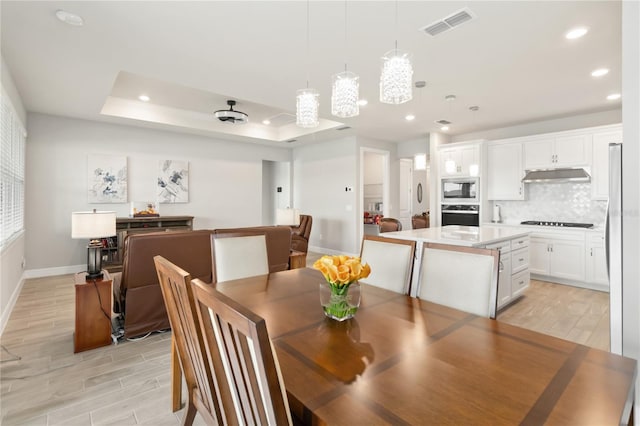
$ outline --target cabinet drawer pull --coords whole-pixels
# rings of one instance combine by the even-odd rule
[[[521,262],[522,262],[526,259],[522,258],[517,259]]]

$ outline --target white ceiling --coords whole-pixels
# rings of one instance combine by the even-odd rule
[[[440,130],[435,120],[446,119],[452,122],[450,134],[459,134],[558,117],[620,108],[620,101],[606,101],[607,94],[621,92],[621,3],[617,1],[439,1],[348,1],[345,37],[345,1],[310,1],[309,6],[309,43],[307,48],[307,1],[110,2],[1,1],[1,50],[28,111],[162,128],[281,146],[288,140],[314,140],[346,134],[398,142],[423,137],[426,133]],[[414,54],[414,81],[425,80],[426,88],[414,90],[414,100],[398,106],[378,102],[380,57],[393,47],[397,38],[398,47]],[[356,118],[338,119],[330,114],[331,75],[344,69],[345,59],[349,70],[360,74],[360,94],[370,102]],[[295,91],[306,86],[308,74],[309,85],[319,91],[322,125],[310,136],[293,124],[265,127],[260,121],[281,114],[295,115]],[[465,7],[470,8],[476,19],[434,37],[418,30]],[[241,126],[218,123],[212,112],[227,108],[226,99],[237,99],[236,109],[249,114],[250,124]],[[80,15],[86,25],[76,28],[56,20],[55,13],[58,8]],[[566,40],[563,35],[576,25],[590,28],[586,36],[577,40]],[[596,80],[589,73],[602,66],[610,69],[609,74]],[[136,99],[143,92],[152,98],[146,105]],[[336,128],[346,124],[353,129],[338,134]],[[417,116],[412,123],[403,119],[409,112]],[[447,102],[444,97],[454,93],[458,100]],[[476,113],[467,109],[474,104],[481,108]]]

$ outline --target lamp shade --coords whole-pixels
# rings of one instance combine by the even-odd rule
[[[72,212],[72,238],[77,239],[87,239],[107,237],[116,235],[116,213],[112,211],[94,211],[90,212]]]
[[[298,226],[300,223],[300,214],[298,209],[286,208],[288,209],[277,209],[276,214],[276,225]]]

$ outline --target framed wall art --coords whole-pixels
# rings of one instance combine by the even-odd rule
[[[88,155],[88,203],[127,203],[127,157],[123,156],[95,155]]]
[[[187,161],[179,160],[163,160],[159,162],[159,173],[157,183],[157,194],[159,203],[187,203],[189,200],[188,196],[189,180],[189,166]]]

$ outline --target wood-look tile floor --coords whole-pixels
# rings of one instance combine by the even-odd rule
[[[72,275],[32,279],[26,281],[0,341],[3,347],[0,352],[0,425],[123,425],[144,424],[161,426],[181,424],[183,411],[172,414],[170,396],[170,333],[157,333],[138,341],[123,341],[118,344],[79,353],[73,355],[73,338],[75,307],[75,294]],[[526,296],[517,303],[500,313],[499,320],[603,349],[608,348],[608,294],[534,281]],[[320,255],[310,254],[307,260],[309,265]],[[196,425],[205,424],[200,416],[196,416]]]

